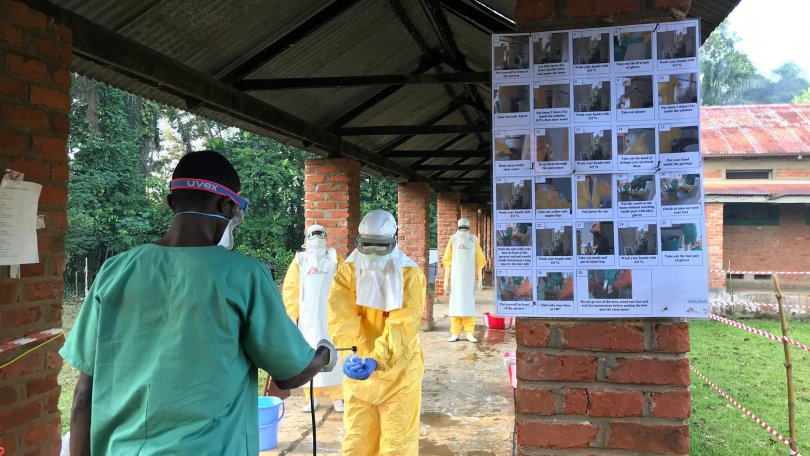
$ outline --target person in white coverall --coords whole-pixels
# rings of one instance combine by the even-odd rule
[[[475,320],[475,298],[474,293],[476,289],[481,290],[483,283],[483,268],[486,264],[486,257],[480,245],[478,238],[470,233],[470,223],[468,219],[462,217],[458,222],[458,231],[452,235],[447,245],[442,262],[445,269],[444,284],[445,291],[450,293],[448,314],[451,319],[451,335],[447,341],[454,342],[460,339],[462,328],[466,334],[466,339],[471,342],[478,342],[474,336]]]
[[[421,387],[424,371],[424,360],[418,332],[426,297],[426,280],[423,271],[396,246],[397,222],[390,213],[377,209],[369,212],[360,223],[356,248],[341,267],[334,279],[329,297],[329,329],[335,343],[342,347],[357,346],[358,351],[346,359],[342,370],[348,378],[344,382],[345,411],[344,416],[345,435],[342,446],[343,456],[417,456],[419,452]]]
[[[313,224],[306,231],[304,251],[297,253],[288,270],[283,284],[282,297],[288,314],[293,321],[297,323],[299,329],[308,343],[314,347],[322,339],[330,340],[327,324],[327,300],[330,287],[336,272],[343,262],[343,258],[331,247],[327,244],[327,232],[323,226]],[[338,368],[330,372],[320,373],[313,378],[314,399],[310,402],[310,391],[307,385],[303,386],[306,403],[303,408],[303,412],[310,412],[312,404],[316,409],[319,404],[318,397],[326,397],[331,400],[335,411],[342,412],[344,408],[342,390],[343,372]]]

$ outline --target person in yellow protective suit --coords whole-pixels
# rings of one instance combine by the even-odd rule
[[[334,249],[327,245],[327,232],[322,225],[312,225],[306,231],[304,251],[297,253],[288,270],[283,284],[282,295],[287,313],[296,324],[308,343],[313,346],[323,339],[329,340],[327,321],[327,299],[332,280],[343,260]],[[340,368],[332,371],[316,375],[313,380],[313,391],[316,397],[311,400],[308,385],[303,386],[306,403],[302,410],[308,412],[319,405],[318,397],[326,397],[331,399],[335,412],[343,412],[342,387],[343,374]]]
[[[341,453],[346,456],[379,455],[417,456],[419,449],[421,386],[424,371],[424,359],[418,331],[426,297],[426,279],[421,269],[396,246],[396,221],[390,213],[379,209],[370,211],[360,223],[357,246],[338,271],[333,281],[328,300],[329,328],[332,339],[338,348],[357,346],[357,353],[346,358],[343,369],[347,377],[343,384],[345,405],[344,422],[345,434]]]
[[[468,219],[462,217],[457,223],[458,231],[452,235],[447,245],[442,262],[445,269],[444,284],[444,289],[450,293],[449,304],[449,315],[451,319],[451,335],[447,341],[454,342],[459,340],[462,328],[466,334],[466,339],[471,342],[478,342],[474,336],[475,320],[475,299],[474,292],[476,288],[480,291],[483,286],[483,278],[482,271],[486,263],[486,258],[477,237],[470,234],[470,223]]]

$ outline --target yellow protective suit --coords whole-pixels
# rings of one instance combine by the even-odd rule
[[[356,277],[353,263],[344,263],[335,275],[328,300],[329,330],[336,348],[358,346],[358,357],[370,357],[378,363],[378,367],[367,380],[361,381],[345,378],[343,384],[345,409],[344,416],[345,435],[341,451],[344,456],[368,455],[418,456],[421,392],[421,384],[424,372],[424,360],[418,330],[426,298],[426,280],[421,268],[403,267],[403,308],[387,312],[358,305],[356,301]]]
[[[474,333],[475,325],[474,308],[475,308],[473,291],[474,283],[470,283],[471,277],[461,278],[467,280],[457,280],[456,283],[465,283],[470,285],[470,290],[454,290],[452,276],[453,273],[460,274],[465,272],[459,271],[453,271],[453,246],[458,233],[454,233],[449,240],[442,259],[442,263],[445,270],[446,277],[450,277],[450,295],[457,294],[456,298],[460,299],[461,303],[450,302],[451,335],[460,335],[462,327],[466,334],[471,335]],[[486,264],[486,257],[481,247],[478,239],[471,235],[470,240],[474,239],[475,248],[474,271],[476,283],[482,276],[482,271]],[[452,302],[454,296],[450,296]]]
[[[300,314],[301,278],[298,256],[296,256],[291,263],[286,273],[282,288],[282,298],[288,315],[298,326]],[[313,387],[313,391],[315,398],[324,397],[334,402],[343,399],[341,383],[330,386],[317,386]],[[302,387],[304,394],[304,399],[307,404],[310,400],[310,393],[309,384]],[[337,270],[343,264],[344,258],[338,254],[337,257]],[[325,338],[329,334],[325,334],[319,337]],[[324,286],[330,286],[329,283]]]

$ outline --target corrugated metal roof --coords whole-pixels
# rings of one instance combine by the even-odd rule
[[[810,182],[802,181],[781,181],[777,180],[765,181],[756,180],[752,181],[724,181],[707,179],[704,184],[705,194],[710,195],[739,196],[769,196],[774,199],[786,196],[810,196]]]
[[[232,113],[205,100],[212,85],[247,62],[258,63],[239,76],[259,79],[326,76],[397,75],[413,73],[417,68],[426,73],[438,71],[454,72],[466,66],[472,71],[488,71],[490,66],[490,31],[486,25],[510,28],[516,0],[309,0],[287,1],[237,0],[202,1],[187,0],[50,0],[54,5],[174,60],[210,79],[200,84],[196,93],[183,92],[136,72],[96,62],[94,54],[80,54],[74,61],[73,70],[140,95],[314,151],[322,145],[314,145],[299,133],[274,128],[266,119],[255,119]],[[313,88],[251,92],[253,96],[322,131],[354,126],[489,123],[490,95],[488,84],[466,86],[412,85],[393,90],[390,86],[368,86],[334,89]],[[399,150],[434,150],[451,141],[459,135],[434,134],[409,137],[390,136],[347,136],[341,140],[373,154],[388,150],[395,139]],[[739,0],[693,0],[690,16],[702,16],[704,38],[735,7]],[[489,134],[470,134],[453,144],[449,149],[486,149]],[[487,178],[489,171],[445,172],[441,177]],[[468,101],[459,110],[433,123],[437,116],[462,97]],[[433,28],[446,22],[452,42],[448,50],[439,35],[446,31]],[[388,162],[412,166],[425,160],[402,157]],[[270,59],[254,62],[254,57],[278,44]],[[478,157],[462,161],[454,158],[441,163],[480,164]],[[428,16],[434,5],[443,17],[436,20]],[[452,62],[456,47],[465,62]],[[469,181],[450,187],[456,192],[469,185]],[[489,192],[490,184],[482,181],[479,191]],[[435,170],[419,171],[424,177],[438,174]],[[155,64],[149,61],[140,70]],[[301,26],[315,22],[318,26]]]
[[[769,105],[715,106],[701,107],[701,147],[705,156],[748,155],[772,155],[805,154],[810,153],[810,104],[801,105],[783,104]]]

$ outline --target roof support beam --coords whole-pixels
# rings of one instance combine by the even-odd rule
[[[471,101],[463,98],[457,98],[452,100],[450,104],[442,111],[431,117],[425,121],[420,123],[419,125],[433,125],[457,111],[470,102]],[[378,148],[375,152],[383,156],[387,156],[387,153],[412,139],[416,135],[404,135]]]
[[[253,97],[134,41],[103,28],[81,16],[57,6],[47,0],[25,0],[28,5],[52,17],[59,23],[66,25],[74,32],[73,49],[75,55],[145,84],[174,94],[179,97],[197,99],[209,109],[219,111],[268,131],[272,131],[299,141],[312,144],[316,149],[354,159],[373,167],[416,181],[426,182],[441,191],[447,187],[389,159],[376,155],[325,130]]]
[[[329,124],[326,129],[332,131],[349,123],[361,115],[366,111],[392,95],[406,85],[392,85],[378,92],[336,119]],[[424,58],[416,69],[410,74],[420,74],[424,73],[437,64],[429,58]]]
[[[387,157],[392,158],[397,158],[426,157],[431,158],[435,157],[440,158],[484,158],[488,157],[487,151],[477,150],[393,150],[387,154]]]
[[[246,79],[234,84],[237,88],[247,91],[256,91],[290,89],[338,88],[344,88],[362,86],[396,84],[400,85],[417,84],[458,84],[481,83],[491,83],[491,74],[487,72],[461,72],[456,73],[407,74],[403,75],[374,75],[302,78],[260,79]]]
[[[278,39],[219,78],[223,82],[230,84],[236,83],[261,67],[283,52],[308,36],[313,32],[356,4],[360,0],[335,0],[285,35]]]
[[[486,164],[466,165],[449,164],[441,165],[429,165],[420,165],[413,167],[418,170],[433,171],[475,171],[488,170],[492,167]]]
[[[388,135],[413,135],[467,133],[482,133],[491,131],[491,126],[487,124],[466,124],[464,125],[419,125],[411,126],[403,125],[381,126],[346,127],[335,130],[335,134],[342,136],[368,136],[379,135],[383,136]]]

